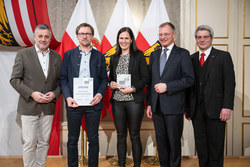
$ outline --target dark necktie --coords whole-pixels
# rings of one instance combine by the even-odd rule
[[[204,63],[204,59],[205,53],[201,53],[200,64],[201,68],[202,67]]]
[[[164,69],[167,57],[166,51],[167,53],[168,48],[166,48],[163,50],[163,54],[161,55],[160,62],[160,75],[162,75],[163,69]]]

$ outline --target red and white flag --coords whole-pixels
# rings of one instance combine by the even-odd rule
[[[149,63],[149,59],[151,52],[155,51],[156,50],[160,47],[160,44],[158,40],[158,33],[159,25],[170,20],[169,19],[165,6],[165,5],[163,0],[152,0],[148,10],[141,27],[137,37],[136,40],[137,47],[142,51],[144,52],[144,55],[148,65]],[[146,109],[146,101],[144,105]],[[146,92],[146,88],[144,88],[145,93]]]
[[[56,50],[62,57],[62,59],[65,52],[78,46],[79,45],[79,41],[78,41],[75,33],[76,27],[82,23],[87,23],[91,25],[94,29],[95,35],[94,33],[94,37],[92,41],[92,45],[99,50],[100,50],[100,39],[99,34],[94,17],[89,1],[90,0],[78,0],[78,1],[72,15],[68,25],[64,34],[60,45]],[[60,112],[57,112],[55,116],[58,118],[58,119],[60,123]],[[83,119],[83,123],[82,125],[84,130],[86,130],[85,121],[85,119]]]
[[[50,22],[48,12],[47,4],[47,0],[38,0],[34,1],[28,0],[0,0],[0,45],[11,46],[32,46],[34,43],[34,38],[33,36],[35,28],[38,24],[47,24],[51,29]],[[13,120],[10,116],[6,117],[5,116],[12,113],[16,113],[16,107],[10,99],[4,102],[5,106],[9,106],[9,110],[5,112],[4,118],[8,118],[7,119],[8,124],[1,124],[0,129],[3,134],[4,138],[0,138],[3,139],[1,143],[12,143],[6,145],[8,149],[2,148],[0,155],[17,155],[19,152],[19,150],[14,150],[20,147],[14,144],[19,144],[19,137],[11,137],[4,132],[8,133],[11,131],[18,136],[17,132],[15,132],[15,126],[9,126]],[[10,65],[12,68],[16,53],[20,48],[14,48],[0,47],[1,52],[0,55],[1,57],[0,66],[6,68],[1,68],[0,71],[1,74],[7,74],[2,76],[3,83],[9,83],[0,86],[6,91],[1,91],[3,97],[7,97],[12,94],[12,100],[18,98],[18,94],[14,93],[9,94],[15,90],[11,87],[10,88],[9,79],[11,70]],[[58,119],[53,121],[51,137],[49,150],[48,155],[59,155],[60,124],[60,114]],[[60,43],[54,38],[52,30],[52,36],[50,46],[51,49],[54,49],[58,47]],[[58,102],[56,111],[60,113],[60,101]],[[7,131],[3,131],[3,129],[7,129]],[[16,121],[12,123],[16,124]]]
[[[139,49],[143,51],[147,61],[148,64],[149,60],[149,57],[151,52],[155,50],[159,45],[158,38],[158,33],[159,25],[165,22],[169,22],[169,19],[167,11],[163,0],[152,0],[144,20],[139,32],[136,40],[137,46]]]
[[[75,33],[76,28],[79,24],[83,23],[87,23],[91,25],[94,29],[95,34],[93,40],[92,39],[92,44],[98,49],[96,50],[100,50],[100,39],[94,16],[90,5],[89,0],[78,0],[68,25],[64,34],[60,45],[56,50],[63,58],[64,53],[69,50],[74,48],[79,45],[79,42]]]
[[[0,0],[0,5],[1,13],[0,22],[1,26],[0,27],[1,36],[0,44],[10,46],[32,46],[34,43],[34,39],[33,35],[35,27],[39,24],[47,24],[51,28],[48,12],[47,4],[47,0],[39,0],[35,1],[27,0]],[[50,45],[50,48],[54,49],[57,48],[60,43],[55,39],[52,30],[52,37]]]
[[[118,0],[116,4],[113,12],[108,25],[104,34],[101,44],[101,52],[105,54],[105,57],[108,70],[109,70],[110,56],[115,53],[116,43],[116,39],[118,31],[123,27],[130,27],[133,32],[135,37],[137,36],[137,32],[133,20],[128,4],[127,0]],[[108,107],[108,110],[113,120],[112,112],[112,108],[109,102],[112,93],[109,87],[107,89],[103,100],[105,107]]]

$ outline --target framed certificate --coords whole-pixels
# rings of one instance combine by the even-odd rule
[[[73,96],[74,100],[78,103],[79,106],[90,106],[91,104],[90,102],[93,98],[93,78],[74,78],[73,81]]]
[[[122,86],[127,87],[131,87],[131,74],[118,74],[117,77],[117,82],[120,88]]]

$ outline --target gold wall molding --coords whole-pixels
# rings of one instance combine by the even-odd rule
[[[246,36],[245,32],[246,28],[245,26],[246,24],[245,25],[246,18],[246,14],[245,16],[246,12],[245,14],[246,10],[246,2],[245,1],[247,0],[243,0],[243,39],[250,39],[250,36]]]
[[[244,138],[245,132],[244,134],[244,129],[245,125],[249,125],[250,127],[250,122],[242,122],[242,156],[244,156],[244,142],[245,142]]]
[[[226,32],[227,30],[227,35],[225,36],[214,36],[214,39],[228,39],[229,37],[229,0],[227,0],[227,28]],[[198,14],[198,10],[197,3],[198,5],[198,0],[195,0],[195,30],[197,27]]]
[[[250,45],[243,45],[243,57],[242,72],[242,115],[243,119],[245,117],[250,117],[250,115],[246,115],[245,113],[245,109],[244,104],[245,104],[244,99],[245,101],[245,49],[246,47],[250,47]]]

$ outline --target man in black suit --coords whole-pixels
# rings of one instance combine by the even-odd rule
[[[214,33],[212,28],[206,25],[201,25],[196,29],[195,33],[196,43],[200,50],[192,55],[192,61],[195,74],[195,85],[190,88],[189,97],[189,103],[188,111],[186,115],[187,119],[192,119],[194,130],[195,140],[199,161],[199,167],[223,167],[224,151],[225,129],[226,121],[230,119],[232,110],[233,110],[235,89],[235,77],[232,59],[230,53],[213,48],[212,45],[213,37]]]
[[[194,74],[190,55],[188,51],[182,48],[178,47],[174,44],[174,39],[176,36],[175,28],[173,24],[169,22],[159,25],[159,41],[162,47],[162,48],[151,53],[150,58],[149,70],[150,80],[147,92],[147,115],[149,118],[153,118],[160,163],[161,167],[181,167],[181,138],[183,130],[183,115],[185,111],[185,105],[186,89],[194,84]]]
[[[102,99],[106,90],[107,84],[107,75],[106,68],[105,59],[102,53],[92,48],[91,42],[94,36],[94,28],[90,25],[86,23],[83,23],[76,27],[76,35],[79,42],[79,46],[66,52],[64,55],[62,66],[61,68],[60,81],[62,92],[65,99],[66,107],[67,111],[68,131],[67,153],[68,161],[68,167],[78,167],[78,143],[80,132],[80,127],[82,123],[83,115],[85,115],[86,131],[88,139],[88,167],[98,167],[99,145],[99,138],[98,133],[99,127],[99,123],[101,112],[103,106]],[[91,106],[87,105],[78,105],[77,101],[75,97],[73,97],[74,83],[74,78],[84,78],[88,79],[93,80],[93,98],[90,102]]]

